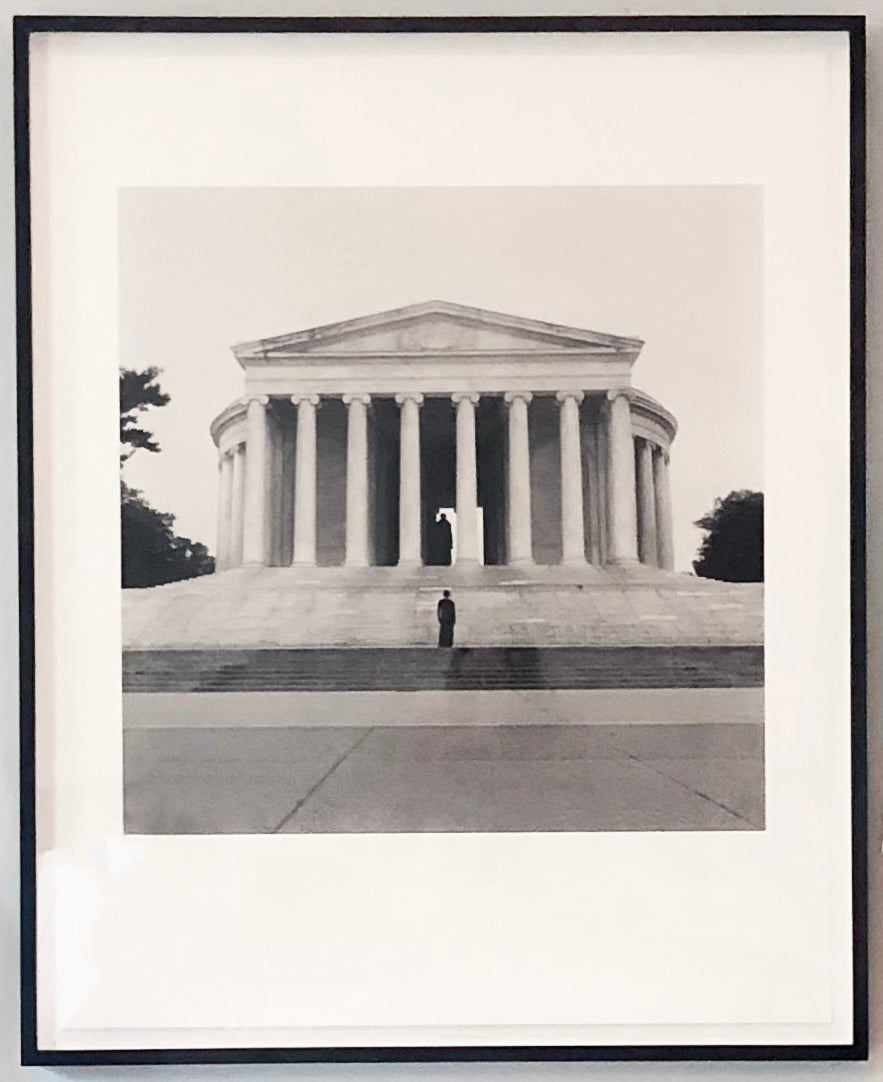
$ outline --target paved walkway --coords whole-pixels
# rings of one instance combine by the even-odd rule
[[[155,692],[124,695],[124,723],[126,728],[157,728],[354,727],[524,725],[694,724],[725,720],[731,722],[763,722],[764,692],[762,688],[651,689],[531,690],[385,692],[381,691],[334,692]]]
[[[596,692],[561,693],[481,693],[479,702],[489,703],[493,696],[512,696],[521,703],[518,725],[489,717],[494,708],[464,724],[463,692],[438,694],[448,698],[423,707],[423,719],[438,708],[446,718],[442,724],[415,722],[413,711],[399,709],[390,723],[391,704],[378,699],[370,719],[365,704],[380,692],[343,703],[344,693],[314,697],[308,709],[302,693],[279,697],[234,695],[127,696],[124,748],[126,831],[133,833],[199,833],[492,831],[757,830],[764,826],[763,726],[756,714],[760,700],[734,690],[710,692],[612,692],[605,711]],[[336,713],[337,724],[303,724],[304,711]],[[679,695],[687,722],[675,720]],[[302,719],[299,725],[284,722],[285,711]],[[249,724],[237,724],[236,711],[245,711]]]

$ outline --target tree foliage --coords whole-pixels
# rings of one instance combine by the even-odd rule
[[[176,535],[174,531],[174,515],[158,511],[145,500],[142,493],[121,482],[122,588],[136,588],[154,586],[214,572],[214,559],[204,544]]]
[[[693,568],[698,576],[732,582],[762,582],[764,578],[764,546],[763,493],[742,490],[730,492],[726,497],[716,499],[712,510],[694,524],[707,532],[701,543]]]
[[[159,585],[214,572],[215,562],[204,544],[174,534],[174,514],[160,512],[151,506],[142,493],[121,481],[122,588],[137,588]],[[126,369],[120,369],[120,459],[121,467],[138,449],[156,453],[161,450],[153,434],[141,426],[141,414],[153,407],[162,407],[171,400],[159,385],[159,369],[151,367],[140,372]]]
[[[154,366],[142,371],[121,368],[119,376],[121,462],[125,462],[137,450],[141,449],[157,453],[160,448],[152,433],[140,427],[139,423],[141,414],[152,407],[160,407],[169,403],[171,397],[162,390],[158,383],[159,369]]]

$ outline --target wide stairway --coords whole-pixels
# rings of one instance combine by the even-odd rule
[[[623,572],[585,567],[576,574],[560,567],[532,568],[528,575],[509,568],[426,568],[408,578],[396,568],[343,569],[339,568],[259,568],[238,569],[149,589],[123,591],[123,644],[129,650],[180,648],[415,647],[434,645],[437,634],[436,607],[442,588],[449,588],[457,605],[456,645],[477,647],[654,646],[756,646],[763,642],[763,584],[727,584],[642,567]]]
[[[686,647],[632,647],[478,648],[433,649],[421,648],[303,649],[127,650],[123,657],[123,687],[126,692],[345,691],[656,688],[757,687],[763,684],[763,648],[759,646]]]

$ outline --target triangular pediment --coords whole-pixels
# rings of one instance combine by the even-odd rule
[[[636,354],[643,344],[640,340],[598,333],[441,301],[432,301],[240,345],[233,348],[237,357],[243,364],[315,355],[375,356],[379,354],[523,354],[571,351],[613,354]]]

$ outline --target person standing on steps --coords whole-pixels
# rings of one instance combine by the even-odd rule
[[[441,600],[439,600],[437,608],[437,617],[439,625],[438,647],[452,647],[454,638],[454,627],[456,620],[456,611],[455,604],[450,597],[450,591],[445,589]]]

